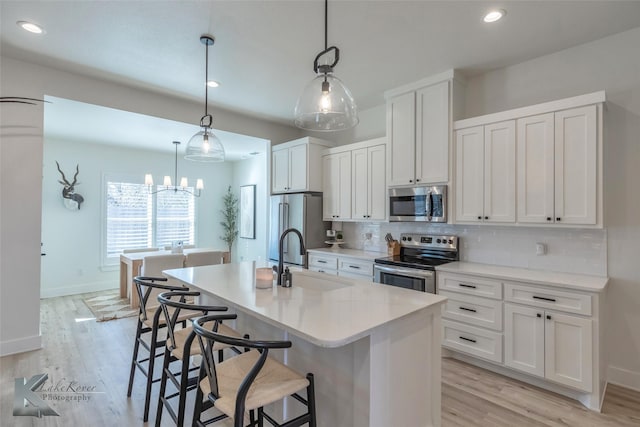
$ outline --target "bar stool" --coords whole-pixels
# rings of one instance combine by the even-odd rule
[[[259,341],[233,337],[206,328],[207,323],[215,320],[217,316],[210,315],[192,319],[193,329],[198,338],[203,359],[202,368],[194,412],[193,424],[201,427],[228,417],[232,418],[234,427],[243,427],[248,412],[257,409],[258,419],[251,418],[248,426],[264,426],[264,420],[277,427],[296,427],[307,424],[311,427],[316,427],[316,417],[313,374],[309,373],[305,377],[272,358],[268,357],[269,349],[291,348],[291,341]],[[307,412],[280,425],[263,410],[264,406],[283,399],[288,396],[292,396],[307,407]],[[252,350],[216,364],[213,357],[217,343],[247,348]],[[212,406],[216,408],[223,414],[210,420],[200,421],[202,412]],[[297,393],[306,388],[306,400]],[[205,395],[209,404],[202,402]]]
[[[165,320],[161,315],[161,310],[159,304],[153,304],[155,296],[164,291],[176,291],[187,289],[181,286],[163,284],[157,282],[168,282],[165,277],[150,277],[138,276],[133,279],[140,302],[139,312],[128,387],[127,397],[131,397],[136,368],[140,370],[146,378],[145,403],[143,421],[148,421],[151,391],[153,383],[158,382],[161,378],[153,378],[155,359],[163,356],[164,352],[157,353],[155,349],[166,346],[166,336],[159,339],[159,330],[167,326]],[[182,312],[177,320],[185,325],[188,318],[202,314],[197,312]],[[150,356],[138,360],[138,354],[140,346],[147,350]],[[143,338],[150,334],[148,342]]]
[[[156,426],[160,427],[164,407],[178,427],[183,427],[187,392],[196,388],[199,379],[198,375],[190,378],[189,373],[193,371],[199,371],[199,367],[189,368],[190,356],[201,354],[200,347],[190,326],[186,328],[176,329],[181,310],[199,311],[201,316],[213,311],[219,312],[229,310],[223,306],[215,306],[199,305],[187,302],[186,299],[199,296],[201,292],[187,291],[172,291],[163,293],[158,296],[158,301],[162,310],[167,328],[168,338],[166,343],[156,419]],[[233,329],[221,323],[224,320],[234,319],[238,316],[234,314],[218,315],[215,320],[209,327],[223,334],[240,338],[242,337]],[[230,348],[240,355],[240,350],[224,344],[216,343],[214,350],[218,352],[221,361],[223,349]],[[166,396],[167,379],[171,381],[178,390],[176,393]],[[175,361],[181,361],[181,368],[179,372],[172,372],[169,365]],[[177,413],[170,404],[169,400],[175,397],[179,397]]]

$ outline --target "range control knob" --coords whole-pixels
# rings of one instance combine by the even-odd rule
[[[436,241],[438,244],[442,242],[441,239],[437,239]]]
[[[402,241],[406,241],[408,239],[404,236],[402,236]]]
[[[450,239],[448,242],[449,244],[453,244],[453,240]]]
[[[410,235],[407,239],[408,241],[412,241],[412,237]]]

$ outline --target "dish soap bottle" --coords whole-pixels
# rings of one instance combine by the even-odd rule
[[[285,267],[285,270],[283,274],[283,281],[282,286],[285,287],[291,287],[292,283],[291,284],[292,276],[292,275],[289,269],[289,267]]]

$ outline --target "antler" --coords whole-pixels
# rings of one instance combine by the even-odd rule
[[[56,161],[57,168],[60,173],[61,173],[63,181],[58,181],[62,184],[70,187],[73,185],[69,183],[66,178],[63,171],[61,169],[58,162]],[[76,175],[77,177],[77,172]]]
[[[77,177],[79,173],[79,164],[77,164],[76,171],[73,178],[73,183],[71,184],[72,188],[77,182]]]

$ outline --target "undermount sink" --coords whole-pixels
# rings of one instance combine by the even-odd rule
[[[298,287],[319,292],[328,291],[351,287],[352,283],[347,279],[342,279],[322,273],[308,272],[302,271],[292,272],[292,287]]]

